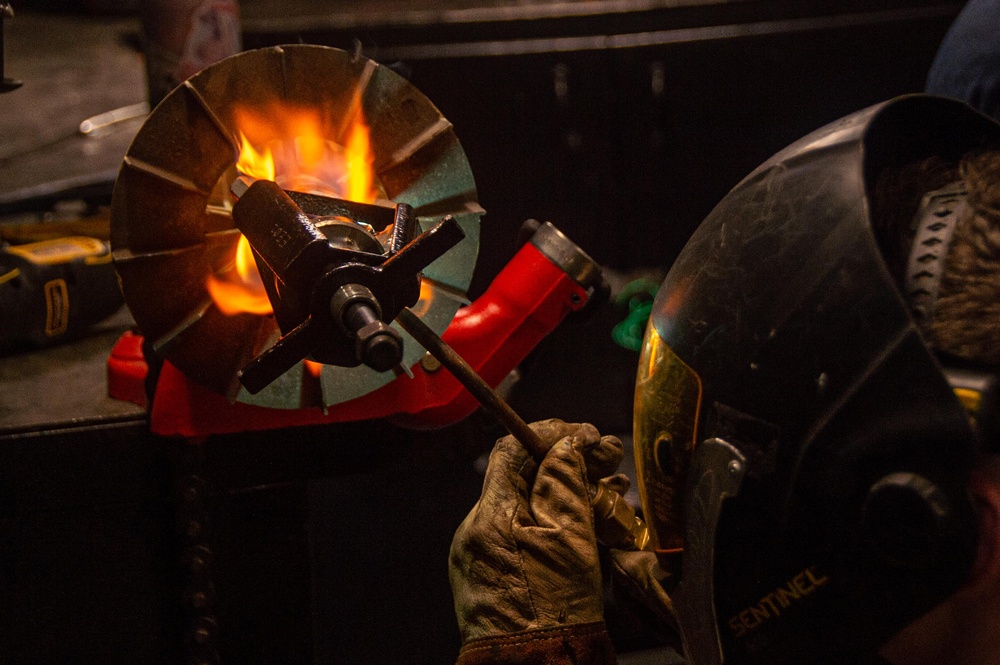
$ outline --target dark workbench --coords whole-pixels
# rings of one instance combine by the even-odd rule
[[[78,132],[82,120],[113,109],[141,102],[147,97],[142,57],[126,38],[139,34],[139,20],[58,16],[23,13],[5,22],[5,75],[23,81],[23,87],[0,98],[0,209],[29,208],[32,200],[49,197],[61,198],[63,193],[106,199],[126,148],[142,120],[120,123],[111,130],[88,137]]]
[[[37,428],[105,421],[140,420],[145,419],[145,410],[133,404],[108,397],[105,378],[107,360],[114,342],[135,324],[124,307],[118,314],[93,329],[91,334],[76,342],[36,351],[18,353],[0,358],[0,431],[29,431]]]

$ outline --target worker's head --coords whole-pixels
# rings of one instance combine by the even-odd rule
[[[1000,126],[958,102],[915,95],[862,111],[809,135],[776,155],[744,180],[711,213],[676,260],[655,303],[637,379],[635,433],[640,495],[664,561],[683,563],[675,600],[690,658],[698,663],[773,663],[849,662],[877,648],[927,612],[991,575],[1000,590],[1000,474],[991,469],[993,374],[1000,371],[1000,158]]]

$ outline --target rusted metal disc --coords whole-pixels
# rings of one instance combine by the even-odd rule
[[[227,208],[226,193],[238,155],[237,108],[266,116],[277,102],[314,110],[326,120],[327,140],[342,146],[358,106],[369,128],[375,175],[389,200],[412,205],[424,230],[449,213],[458,219],[467,239],[423,271],[430,297],[418,303],[422,319],[441,334],[465,299],[478,253],[480,209],[471,169],[451,125],[425,96],[395,72],[368,59],[328,47],[292,45],[245,52],[208,67],[171,92],[150,115],[128,149],[116,183],[112,207],[111,242],[126,301],[138,325],[158,353],[196,381],[235,400],[279,408],[337,404],[367,394],[395,378],[394,372],[377,373],[363,366],[355,368],[323,366],[318,397],[306,385],[301,364],[256,395],[250,395],[236,381],[236,372],[281,335],[273,316],[250,314],[225,315],[215,306],[205,286],[208,276],[231,268],[239,236]],[[404,366],[411,366],[424,354],[419,345],[405,334]]]

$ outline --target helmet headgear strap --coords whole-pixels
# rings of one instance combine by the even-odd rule
[[[916,322],[922,329],[928,326],[933,317],[938,298],[946,259],[956,227],[967,208],[967,192],[963,183],[959,181],[924,195],[914,221],[914,238],[908,258],[905,280],[906,293]],[[982,437],[986,452],[1000,453],[1000,377],[992,372],[970,367],[945,366],[945,374],[956,395],[973,418]]]
[[[955,229],[967,206],[965,184],[959,181],[924,195],[914,220],[915,234],[908,258],[905,279],[905,290],[918,326],[925,327],[932,318],[938,297],[944,265]]]

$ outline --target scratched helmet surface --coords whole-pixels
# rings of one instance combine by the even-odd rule
[[[949,594],[967,577],[975,549],[975,518],[964,487],[978,446],[967,416],[917,327],[887,261],[898,236],[872,215],[873,186],[881,172],[934,156],[955,160],[973,149],[1000,144],[1000,126],[960,102],[915,94],[868,108],[814,132],[775,155],[736,186],[708,216],[673,265],[654,305],[637,378],[634,427],[638,477],[644,512],[664,562],[682,561],[681,581],[674,596],[690,661],[697,663],[854,663]]]

